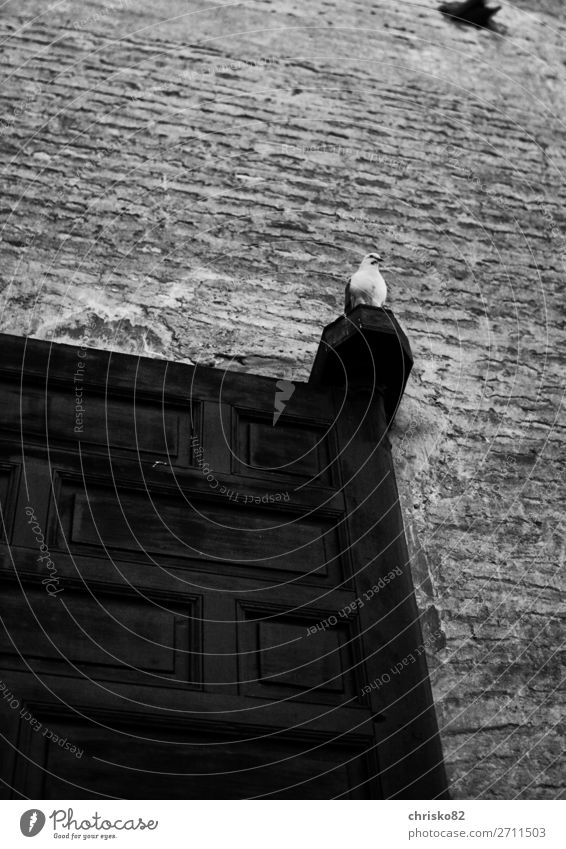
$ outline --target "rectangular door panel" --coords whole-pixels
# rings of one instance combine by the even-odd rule
[[[330,561],[337,572],[341,545],[335,518],[321,513],[305,518],[293,513],[264,508],[256,504],[233,507],[219,500],[215,503],[184,494],[166,495],[121,487],[117,493],[114,488],[80,483],[63,480],[56,505],[61,522],[57,529],[53,543],[64,550],[69,546],[74,550],[87,546],[123,552],[155,562],[154,557],[189,558],[212,560],[226,568],[231,564],[244,565],[250,570],[277,570],[304,575],[327,576]]]
[[[55,596],[50,596],[43,587],[7,584],[2,587],[2,613],[5,627],[0,634],[0,651],[5,669],[10,666],[10,656],[17,660],[21,655],[33,669],[56,670],[66,673],[81,672],[98,680],[108,677],[162,686],[168,682],[181,681],[188,686],[198,686],[199,654],[198,628],[193,618],[196,614],[195,602],[171,611],[166,602],[147,599],[133,594],[116,596],[107,593],[79,592],[65,587]]]
[[[35,761],[44,764],[44,771],[36,770],[35,781],[40,791],[39,798],[242,799],[251,798],[292,799],[368,798],[371,792],[371,767],[363,752],[366,747],[371,750],[371,739],[355,743],[326,741],[317,737],[300,741],[259,731],[250,740],[239,734],[240,743],[232,740],[225,733],[187,727],[182,730],[173,731],[160,727],[137,725],[123,726],[114,732],[106,729],[108,718],[99,726],[68,720],[56,720],[39,714],[38,718],[47,731],[28,735]]]
[[[287,611],[280,606],[272,605],[266,606],[239,601],[238,642],[239,678],[241,693],[271,699],[286,699],[293,698],[303,701],[350,705],[359,704],[360,682],[364,676],[356,659],[359,649],[359,637],[355,628],[355,621],[341,617],[338,611],[310,608],[306,611],[296,610]]]
[[[0,541],[5,542],[10,540],[16,500],[19,472],[19,466],[15,464],[0,462]]]
[[[289,476],[315,485],[332,486],[335,482],[337,469],[334,460],[333,441],[327,427],[287,416],[273,425],[272,418],[263,414],[237,410],[236,415],[236,436],[233,454],[235,472],[253,475],[260,473],[268,477],[284,477]]]
[[[172,463],[187,457],[190,437],[189,413],[168,405],[162,406],[139,399],[122,399],[97,393],[71,382],[67,391],[8,383],[0,384],[0,407],[3,411],[3,427],[25,435],[26,440],[35,438],[48,439],[51,444],[63,441],[91,446],[91,450],[102,449],[106,453],[147,454],[170,458]],[[194,421],[198,421],[199,410],[196,404],[193,413]]]

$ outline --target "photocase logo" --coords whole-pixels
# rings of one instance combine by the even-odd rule
[[[274,404],[275,409],[273,419],[273,427],[275,425],[285,409],[288,401],[289,401],[295,390],[295,385],[290,381],[282,379],[277,381],[276,386],[276,390]]]
[[[46,821],[46,818],[43,812],[37,809],[32,809],[23,813],[20,819],[20,828],[23,835],[29,837],[33,837],[40,833],[44,826]]]

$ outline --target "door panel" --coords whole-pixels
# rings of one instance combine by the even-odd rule
[[[0,513],[1,517],[0,528],[0,542],[6,542],[11,539],[13,520],[18,489],[20,465],[16,463],[0,462]]]
[[[2,613],[4,628],[0,634],[0,656],[3,668],[20,667],[19,659],[23,659],[38,670],[67,674],[74,672],[99,680],[141,681],[147,685],[177,681],[191,687],[200,686],[200,653],[198,600],[194,599],[181,604],[178,597],[169,600],[156,599],[120,588],[119,594],[84,587],[72,589],[67,586],[62,600],[47,594],[44,588],[33,585],[18,586],[11,583],[2,585]]]
[[[349,622],[340,621],[336,625],[337,615],[323,608],[311,609],[307,612],[273,605],[269,606],[239,601],[238,648],[239,668],[238,677],[241,692],[268,699],[296,699],[336,704],[346,704],[356,700],[361,688],[357,687],[356,667],[352,645],[357,637]]]
[[[239,563],[255,567],[327,574],[327,561],[337,558],[340,540],[331,519],[310,517],[303,520],[293,515],[278,513],[253,505],[242,508],[224,503],[213,504],[180,494],[168,496],[119,488],[92,486],[78,488],[68,484],[62,488],[58,511],[71,533],[62,531],[58,541],[63,548],[66,544],[95,546],[176,557],[194,557]],[[273,551],[266,554],[266,539]]]
[[[301,741],[261,735],[235,738],[208,729],[158,729],[145,725],[120,726],[112,740],[102,722],[98,725],[71,720],[61,721],[40,713],[37,719],[47,733],[24,730],[25,745],[31,759],[43,767],[37,779],[35,798],[54,799],[68,798],[215,799],[267,798],[290,799],[368,798],[368,760],[363,751],[363,745],[330,744],[316,738]],[[20,784],[20,776],[16,775],[14,785]]]
[[[337,468],[332,462],[335,454],[332,434],[328,425],[285,416],[284,422],[274,426],[270,416],[234,409],[235,426],[233,456],[233,467],[235,472],[240,471],[245,474],[255,474],[259,471],[270,478],[279,476],[311,482],[318,485],[331,486],[335,483]]]

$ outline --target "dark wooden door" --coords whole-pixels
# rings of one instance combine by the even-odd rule
[[[380,398],[371,398],[372,416],[354,398],[345,403],[342,393],[297,383],[275,425],[276,398],[291,394],[271,379],[3,336],[1,392],[2,601],[1,672],[4,753],[1,776],[6,795],[40,798],[343,798],[420,797],[439,771],[432,709],[421,660],[383,689],[368,687],[417,645],[420,640],[395,501],[396,495]],[[392,572],[395,578],[376,593],[371,588]]]

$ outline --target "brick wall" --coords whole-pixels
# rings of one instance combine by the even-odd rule
[[[563,792],[559,771],[560,600],[558,570],[564,559],[564,425],[557,417],[563,386],[564,279],[566,271],[564,144],[566,25],[560,1],[503,3],[498,34],[453,26],[435,11],[436,2],[251,0],[246,5],[200,11],[195,0],[46,3],[7,3],[0,26],[5,47],[0,59],[2,331],[68,342],[88,335],[94,346],[293,378],[307,377],[323,326],[342,312],[343,284],[363,253],[377,247],[383,252],[392,308],[411,339],[417,363],[392,437],[425,634],[442,632],[429,657],[452,793],[461,798],[553,798]]]

